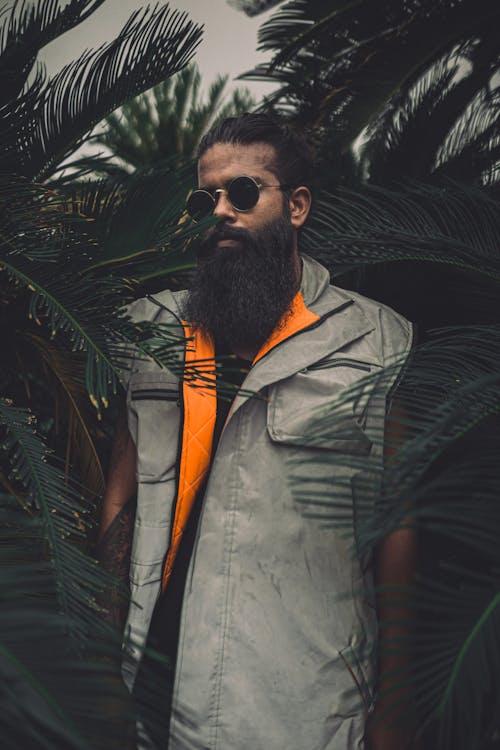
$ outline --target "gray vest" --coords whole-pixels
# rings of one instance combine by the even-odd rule
[[[192,747],[216,750],[352,750],[363,747],[364,718],[371,703],[377,629],[369,556],[358,554],[357,539],[361,525],[369,524],[381,476],[385,417],[389,395],[411,347],[411,324],[388,308],[359,295],[330,286],[328,271],[304,255],[301,297],[316,320],[278,343],[253,365],[242,387],[253,394],[239,394],[234,400],[210,470],[183,603],[169,750]],[[178,482],[179,449],[183,420],[179,399],[179,380],[173,373],[150,362],[136,360],[126,376],[129,428],[137,448],[138,501],[130,571],[132,598],[127,627],[134,644],[125,660],[124,675],[131,686],[160,589],[165,557],[169,548]],[[134,319],[176,323],[181,293],[166,292],[135,302],[131,309]],[[331,499],[336,503],[336,517],[332,519]]]

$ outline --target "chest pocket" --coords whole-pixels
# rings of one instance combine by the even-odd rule
[[[175,473],[178,449],[178,439],[181,417],[181,403],[179,382],[168,370],[151,374],[142,374],[131,379],[128,396],[130,412],[135,424],[135,439],[137,451],[137,479],[143,482],[155,482],[175,479]]]
[[[369,454],[372,444],[364,430],[367,405],[377,385],[378,377],[382,370],[380,366],[350,358],[330,356],[284,380],[277,383],[272,387],[269,396],[267,427],[271,439],[276,442],[292,444],[304,447],[357,454]]]

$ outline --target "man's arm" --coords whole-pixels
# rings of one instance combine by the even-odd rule
[[[398,528],[387,535],[378,546],[375,556],[375,581],[377,589],[377,610],[379,625],[379,664],[378,697],[368,731],[368,750],[403,750],[407,748],[414,748],[413,693],[411,681],[412,637],[414,618],[414,609],[411,590],[413,586],[417,559],[417,536],[409,508],[407,514]],[[386,432],[385,466],[395,460],[397,449],[404,439],[405,429],[401,426],[407,423],[403,409],[395,403],[392,410],[392,417],[387,419]]]
[[[96,554],[103,567],[120,582],[110,591],[105,604],[111,620],[118,628],[124,628],[128,605],[126,594],[130,586],[128,581],[135,512],[137,490],[136,473],[136,448],[128,430],[125,405],[123,405],[117,422],[108,475],[106,490],[104,495],[102,515]]]

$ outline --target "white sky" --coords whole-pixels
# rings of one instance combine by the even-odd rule
[[[205,25],[204,35],[194,58],[200,67],[205,89],[218,73],[228,73],[232,79],[266,59],[265,54],[256,52],[258,28],[272,15],[272,10],[253,18],[233,9],[223,0],[171,0],[170,7],[187,12],[192,20]],[[144,7],[149,3],[138,0],[107,0],[91,17],[75,28],[60,37],[41,51],[40,58],[52,73],[79,55],[82,51],[113,39],[135,9]],[[249,88],[257,100],[274,87],[269,84],[248,82],[228,84],[228,91],[234,86],[243,85]],[[167,4],[166,0],[158,4]]]

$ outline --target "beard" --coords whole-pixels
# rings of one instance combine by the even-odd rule
[[[251,231],[222,224],[218,225],[200,245],[198,265],[194,272],[190,289],[181,314],[193,327],[212,337],[218,350],[226,353],[259,349],[272,333],[288,308],[299,287],[296,265],[294,261],[294,231],[288,216],[284,215],[257,230]],[[217,242],[222,239],[235,240],[239,244],[229,247],[217,247]]]

